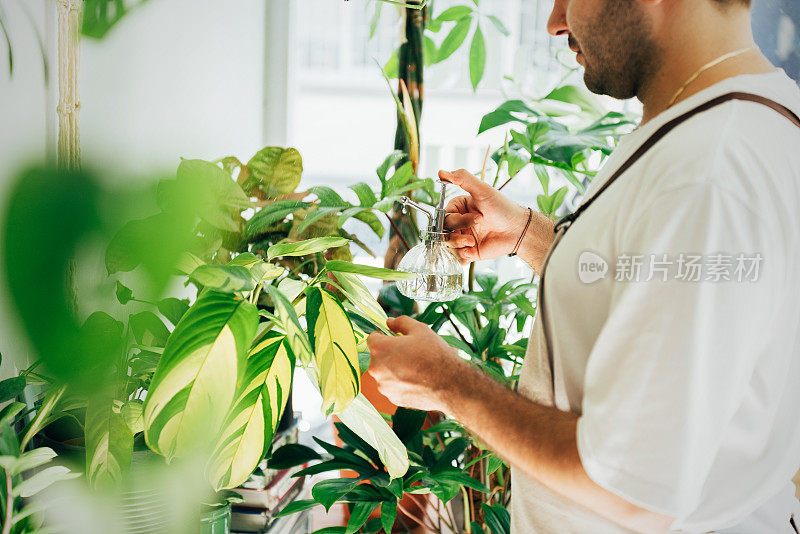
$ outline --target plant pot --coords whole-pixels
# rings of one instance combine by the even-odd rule
[[[175,503],[169,492],[147,478],[149,464],[164,460],[144,445],[143,440],[140,435],[135,444],[129,476],[129,490],[120,493],[114,503],[114,516],[120,529],[119,534],[148,534],[167,531],[170,526],[171,510]],[[70,465],[72,470],[80,471],[85,464],[86,451],[81,438],[71,436],[72,428],[68,425],[64,428],[54,425],[36,437],[41,445],[50,447],[57,453],[60,460]],[[229,505],[212,508],[205,507],[200,514],[199,533],[204,534],[230,534],[231,509]]]
[[[201,514],[200,521],[200,534],[229,534],[231,526],[231,504],[224,506],[206,510]]]

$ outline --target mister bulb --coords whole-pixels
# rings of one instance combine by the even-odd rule
[[[410,206],[428,215],[429,223],[427,230],[422,233],[420,242],[404,256],[398,266],[398,270],[416,274],[416,278],[397,282],[397,287],[402,294],[414,300],[438,302],[450,301],[459,297],[463,290],[463,269],[457,258],[445,242],[447,233],[444,229],[444,204],[446,184],[440,181],[441,187],[439,203],[433,212],[406,197],[402,199],[404,207]]]

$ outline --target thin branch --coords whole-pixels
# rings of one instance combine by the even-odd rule
[[[472,515],[470,502],[468,494],[466,488],[462,486],[462,490],[464,510],[464,519],[466,534],[471,534],[471,521]]]
[[[388,213],[385,214],[389,221],[396,234],[400,239],[405,247],[408,252],[411,248],[407,241],[404,237],[396,223]]]
[[[487,148],[482,168],[481,175],[481,181],[485,181],[485,173],[491,149],[491,145],[490,144]]]
[[[403,506],[398,499],[397,507],[407,516],[416,521],[419,525],[434,531],[436,530],[435,526],[429,524],[417,516],[412,513]]]
[[[469,342],[458,328],[455,322],[453,321],[452,316],[448,309],[444,308],[444,313],[446,317],[456,332],[459,338],[474,352],[475,349],[473,345]]]
[[[6,499],[6,510],[2,534],[10,534],[12,524],[13,510],[13,496],[12,479],[7,469],[5,470],[6,486],[6,490],[7,494]]]
[[[499,192],[501,190],[516,177],[516,175],[514,176],[512,176],[501,185],[498,189]]]
[[[447,521],[442,515],[439,509],[438,504],[434,504],[434,509],[438,517],[438,522],[444,520],[445,524],[454,532],[454,529]],[[424,512],[433,524],[437,519],[437,517],[432,517],[429,511],[431,502],[429,501],[427,506],[423,507]],[[441,525],[440,523],[438,529],[441,533]],[[437,498],[437,502],[440,502]]]

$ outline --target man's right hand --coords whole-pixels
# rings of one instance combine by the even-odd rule
[[[448,214],[445,220],[446,229],[452,231],[448,243],[463,263],[497,258],[512,252],[526,225],[528,218],[528,209],[518,205],[511,201],[498,191],[465,170],[461,169],[453,172],[439,171],[439,178],[462,188],[468,195],[457,197],[450,201],[446,209]],[[538,272],[544,256],[552,241],[554,222],[540,213],[534,212],[532,220],[518,254]]]

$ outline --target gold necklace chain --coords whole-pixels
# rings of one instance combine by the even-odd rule
[[[723,62],[758,48],[755,45],[725,54],[706,64],[699,69],[684,83],[671,99],[667,107],[669,108],[673,106],[689,85],[693,82],[702,74],[706,71],[718,65]]]

